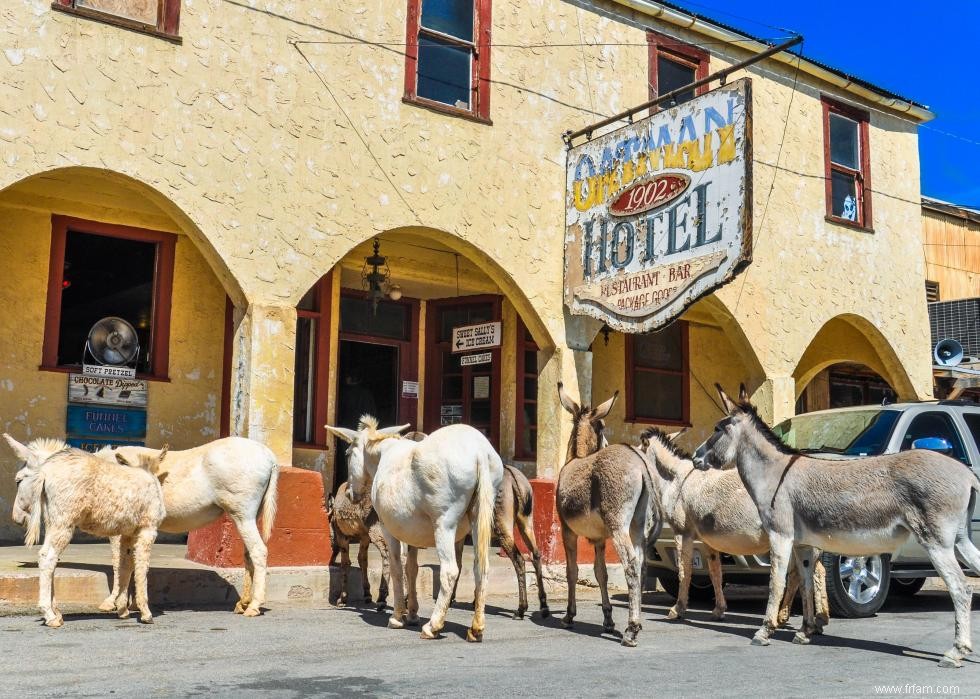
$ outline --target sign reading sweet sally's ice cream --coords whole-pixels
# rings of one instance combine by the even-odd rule
[[[564,299],[572,314],[592,316],[618,331],[636,333],[659,329],[677,317],[694,301],[731,280],[751,259],[751,80],[744,78],[570,149],[567,166]]]

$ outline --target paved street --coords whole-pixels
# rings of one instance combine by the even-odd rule
[[[663,622],[666,595],[649,595],[644,604],[644,628],[638,649],[623,649],[614,637],[600,634],[601,613],[593,596],[580,602],[576,631],[561,630],[557,618],[514,621],[505,616],[513,606],[510,598],[492,598],[485,643],[471,646],[462,639],[470,616],[467,607],[453,610],[443,639],[433,642],[420,641],[417,631],[392,631],[385,628],[387,616],[368,610],[273,606],[262,619],[245,619],[225,611],[164,611],[151,627],[102,615],[67,615],[63,629],[45,629],[34,616],[0,618],[0,694],[5,696],[46,695],[98,695],[155,696],[208,694],[277,697],[406,695],[503,696],[621,696],[625,695],[710,696],[875,696],[875,685],[902,685],[906,694],[946,691],[952,684],[961,696],[980,695],[980,659],[958,670],[937,669],[938,654],[949,647],[952,635],[952,608],[944,592],[925,592],[900,604],[890,603],[876,619],[832,621],[828,634],[809,647],[793,646],[790,632],[781,632],[768,649],[748,645],[764,604],[761,587],[734,591],[729,616],[723,623],[711,622],[705,610],[694,610],[688,623]],[[617,594],[615,619],[621,628],[626,619],[623,596]],[[974,625],[980,627],[980,613],[974,613]]]

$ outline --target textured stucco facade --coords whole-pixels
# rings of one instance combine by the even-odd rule
[[[562,299],[565,146],[560,135],[647,99],[647,27],[707,48],[712,72],[751,54],[610,1],[496,0],[493,9],[491,126],[403,103],[406,2],[374,0],[359,3],[183,0],[179,44],[51,10],[47,0],[12,0],[0,6],[0,247],[15,275],[0,280],[0,324],[8,341],[0,355],[3,429],[22,435],[58,434],[63,405],[63,375],[38,371],[46,276],[50,213],[67,213],[179,233],[171,338],[171,385],[152,385],[150,443],[166,440],[174,446],[206,440],[217,431],[225,293],[236,305],[230,381],[231,431],[267,441],[285,463],[293,461],[292,414],[296,304],[312,285],[345,258],[356,269],[356,248],[377,235],[404,232],[455,252],[483,275],[478,283],[505,296],[509,332],[518,313],[540,347],[537,473],[554,476],[562,461],[569,428],[553,389],[559,379],[586,402],[622,387],[622,336],[589,352],[599,324],[565,316]],[[732,283],[690,309],[692,367],[704,383],[747,381],[769,419],[791,415],[800,379],[832,352],[813,345],[836,343],[836,330],[858,333],[901,398],[927,397],[932,393],[921,244],[916,123],[914,119],[771,60],[742,72],[754,80],[753,264]],[[871,167],[874,179],[874,233],[825,221],[821,94],[870,110]],[[692,419],[698,432],[719,417],[711,399],[692,385]],[[58,187],[33,187],[42,175],[72,180],[85,200],[66,200]],[[505,369],[502,435],[513,441],[513,391]],[[329,460],[319,451],[297,450],[296,463],[326,470]],[[0,460],[0,499],[12,494],[10,454]],[[628,439],[643,426],[624,424],[621,416],[609,424],[617,438]],[[107,176],[121,194],[115,199],[96,198]],[[431,267],[417,260],[404,271],[406,284]],[[450,283],[433,272],[429,289]]]

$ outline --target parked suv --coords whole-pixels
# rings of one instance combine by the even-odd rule
[[[780,423],[773,429],[783,441],[804,453],[831,461],[893,453],[914,448],[926,448],[940,451],[960,461],[976,473],[980,473],[980,405],[961,401],[929,402],[843,408],[803,414]],[[911,536],[898,552],[869,556],[844,556],[825,551],[823,558],[827,571],[827,590],[832,613],[844,617],[872,616],[881,606],[888,594],[912,595],[919,591],[927,578],[938,576],[922,547]],[[650,573],[657,576],[665,590],[676,597],[678,586],[675,542],[667,525],[660,537],[648,550]],[[738,556],[722,554],[722,569],[725,583],[768,584],[769,556]],[[707,556],[699,541],[695,547],[690,598],[710,601],[714,596],[706,568]],[[980,506],[972,516],[974,543],[980,545]]]

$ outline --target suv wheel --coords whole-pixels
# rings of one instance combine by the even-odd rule
[[[890,561],[888,555],[852,556],[843,556],[838,554],[824,553],[822,558],[826,571],[826,582],[829,606],[835,616],[847,618],[872,617],[882,606],[888,594],[890,585]]]
[[[926,578],[892,578],[890,590],[891,595],[896,596],[911,597],[921,590],[926,581]]]
[[[689,601],[714,603],[714,593],[710,578],[704,576],[694,575],[691,579],[689,594]],[[656,573],[661,585],[667,593],[676,600],[679,592],[679,579],[675,570],[658,569]]]

